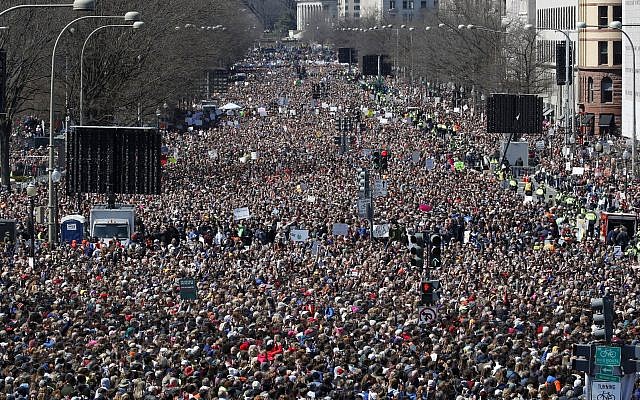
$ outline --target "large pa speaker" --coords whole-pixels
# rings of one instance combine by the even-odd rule
[[[346,48],[340,47],[342,48],[338,48],[338,62],[341,63],[350,63],[351,57],[351,48]]]
[[[512,133],[521,134],[528,133],[532,134],[537,133],[542,133],[543,108],[542,99],[534,95],[494,94],[487,100],[487,131],[490,133]]]
[[[15,244],[16,238],[16,220],[12,219],[0,219],[0,242],[10,241]]]
[[[218,68],[216,69],[209,70],[209,74],[210,84],[213,91],[218,92],[226,92],[228,86],[229,74],[229,70],[225,68]]]
[[[366,55],[362,57],[362,75],[378,75],[378,55]]]
[[[569,60],[567,61],[566,56],[566,41],[556,43],[556,81],[557,85],[563,85],[567,84],[567,79],[570,86],[572,83],[572,75],[571,70],[573,67],[573,46],[569,46]],[[567,78],[566,70],[567,62],[569,62],[570,73]]]
[[[82,193],[95,193],[160,194],[160,176],[161,170],[160,155],[161,139],[160,134],[155,128],[123,127],[100,127],[84,126],[74,128],[67,136],[67,149],[66,168],[67,172],[66,187],[67,194]]]

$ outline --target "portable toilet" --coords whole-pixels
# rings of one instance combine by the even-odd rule
[[[60,221],[61,237],[61,242],[70,243],[74,240],[81,243],[84,238],[85,225],[86,221],[84,217],[80,215],[69,215],[64,217]]]

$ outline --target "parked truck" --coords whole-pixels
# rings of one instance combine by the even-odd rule
[[[114,237],[123,242],[130,240],[131,236],[135,230],[135,211],[134,206],[130,205],[116,204],[112,207],[108,205],[103,204],[95,205],[90,211],[90,226],[89,230],[91,238],[107,241],[111,241]]]

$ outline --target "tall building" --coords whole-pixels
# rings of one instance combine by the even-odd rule
[[[579,105],[586,115],[583,119],[589,123],[584,132],[605,135],[619,131],[622,113],[622,34],[617,30],[607,28],[612,21],[622,21],[622,0],[580,0],[579,13],[579,18],[589,26],[596,26],[580,30],[579,37],[579,55],[578,60],[580,88]]]
[[[357,20],[361,18],[372,18],[377,21],[390,21],[400,23],[409,23],[420,20],[421,14],[436,11],[439,6],[439,0],[338,0],[339,15],[346,20]]]
[[[297,16],[296,20],[297,30],[301,31],[306,30],[308,24],[311,25],[315,25],[319,22],[323,22],[329,24],[336,20],[338,13],[336,0],[298,0],[296,6]]]
[[[635,103],[637,116],[640,116],[640,101],[637,94],[640,87],[633,70],[633,53],[631,44],[626,37],[622,37],[622,51],[623,53],[622,66],[622,134],[626,137],[633,138],[633,104]],[[636,50],[640,50],[640,26],[631,26],[634,25],[640,25],[640,3],[631,1],[623,1],[622,6],[622,14],[624,17],[624,32],[630,37],[632,44],[636,46]],[[636,97],[634,100],[633,91],[633,82],[636,78]],[[636,64],[636,71],[639,66]]]
[[[525,24],[535,24],[536,14],[536,0],[503,0],[502,13],[502,19],[505,25],[516,21]]]

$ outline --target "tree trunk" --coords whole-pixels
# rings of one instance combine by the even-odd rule
[[[0,161],[1,181],[1,185],[11,192],[10,177],[10,170],[9,165],[10,151],[9,147],[11,132],[11,122],[8,118],[4,117],[0,117]]]

